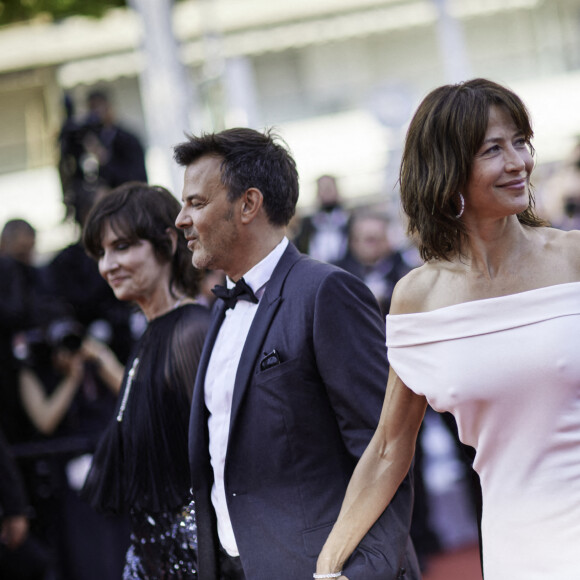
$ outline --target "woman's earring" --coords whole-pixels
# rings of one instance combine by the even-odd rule
[[[458,193],[460,202],[460,209],[458,213],[455,217],[458,219],[463,215],[465,208],[465,203],[464,196],[460,193]]]

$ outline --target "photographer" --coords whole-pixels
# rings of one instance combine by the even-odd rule
[[[99,169],[98,175],[109,187],[113,188],[128,181],[147,181],[143,147],[137,137],[117,123],[110,100],[105,91],[95,90],[89,94],[87,102],[89,113],[85,121],[86,133],[83,143],[87,151],[97,159]]]
[[[56,565],[56,570],[62,580],[114,578],[120,575],[128,539],[126,522],[118,518],[105,519],[79,498],[78,491],[82,486],[97,442],[112,415],[122,376],[123,368],[107,345],[90,336],[82,325],[72,318],[61,318],[49,324],[43,333],[40,328],[28,334],[28,355],[22,363],[19,388],[23,407],[38,434],[27,443],[18,448],[32,503],[36,513],[39,535],[49,547]]]
[[[103,90],[93,90],[88,95],[86,103],[87,115],[79,121],[75,117],[75,106],[69,95],[65,96],[66,119],[62,126],[59,138],[61,150],[61,171],[66,177],[80,179],[92,183],[99,179],[111,189],[127,181],[147,181],[144,150],[140,140],[131,132],[117,122],[109,96]]]
[[[113,188],[127,181],[147,181],[144,149],[139,139],[131,132],[117,122],[109,96],[104,91],[95,89],[87,95],[87,114],[79,120],[75,118],[75,106],[69,95],[65,95],[64,103],[66,112],[66,117],[59,136],[60,152],[59,170],[64,200],[69,216],[73,216],[78,223],[82,224],[87,212],[96,200],[101,190]]]
[[[44,435],[52,435],[66,415],[80,387],[87,381],[95,382],[95,371],[116,396],[119,390],[124,369],[107,345],[92,338],[85,338],[82,326],[71,320],[54,321],[49,327],[47,334],[47,345],[36,345],[37,355],[31,366],[22,368],[20,375],[20,392],[25,409],[35,427]],[[41,355],[40,349],[48,351]]]

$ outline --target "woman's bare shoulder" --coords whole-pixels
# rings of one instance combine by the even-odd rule
[[[580,239],[580,230],[562,230],[551,227],[544,228],[540,228],[540,230],[544,235],[547,242],[562,245],[569,245],[576,244]]]
[[[545,243],[545,248],[549,251],[549,255],[553,254],[552,260],[562,260],[562,268],[569,273],[573,279],[580,281],[580,230],[575,230],[565,231],[552,228],[544,228],[543,231]]]
[[[397,283],[393,293],[390,312],[392,314],[400,314],[422,312],[429,309],[426,305],[431,298],[444,269],[439,262],[429,262],[412,270]]]

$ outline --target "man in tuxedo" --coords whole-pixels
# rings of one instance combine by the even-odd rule
[[[213,318],[198,370],[192,405],[189,440],[192,480],[198,527],[200,580],[294,580],[312,578],[318,554],[338,514],[350,476],[378,423],[387,377],[385,331],[378,304],[362,281],[340,269],[301,254],[286,238],[286,227],[294,213],[298,195],[298,176],[294,160],[274,134],[239,128],[191,138],[175,147],[175,160],[185,168],[182,209],[175,222],[187,237],[194,267],[224,270],[229,288],[217,287]],[[393,501],[346,564],[344,575],[355,580],[421,578],[409,537],[412,506],[411,482],[406,478]]]

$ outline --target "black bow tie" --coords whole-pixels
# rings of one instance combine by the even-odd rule
[[[240,278],[233,288],[228,289],[226,286],[216,285],[212,290],[216,297],[223,300],[226,304],[226,308],[234,308],[238,300],[245,300],[254,303],[258,303],[258,299],[252,290],[247,284],[243,278]]]

